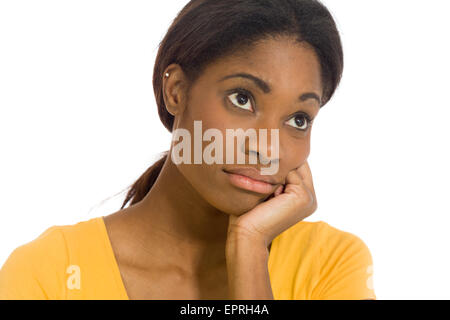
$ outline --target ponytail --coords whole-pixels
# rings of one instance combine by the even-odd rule
[[[145,196],[150,190],[155,182],[166,160],[168,155],[168,151],[165,151],[162,158],[161,158],[149,167],[138,179],[130,188],[122,205],[121,210],[125,207],[128,202],[130,202],[130,206],[142,200]]]

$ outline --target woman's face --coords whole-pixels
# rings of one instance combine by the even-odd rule
[[[319,61],[314,52],[310,47],[296,43],[288,38],[264,40],[244,53],[225,57],[209,65],[184,96],[185,101],[178,101],[179,109],[175,116],[174,129],[181,128],[187,129],[191,136],[191,164],[182,163],[177,165],[178,170],[200,195],[213,206],[226,213],[237,215],[245,213],[270,196],[280,184],[284,184],[287,175],[290,171],[299,167],[307,160],[310,150],[311,127],[307,117],[314,119],[319,112],[320,102],[315,99],[313,94],[320,100],[322,96],[322,87]],[[258,149],[258,144],[251,144],[247,138],[241,146],[234,140],[234,160],[232,164],[226,163],[226,129],[235,130],[239,128],[245,130],[253,128],[258,133],[260,129],[267,129],[267,153],[263,153],[275,164],[278,170],[270,176],[276,182],[273,188],[264,193],[251,191],[237,186],[230,181],[230,176],[224,170],[247,167],[259,168],[268,168],[270,164],[263,164],[258,157],[256,165],[249,162],[249,154],[264,151]],[[202,164],[194,164],[194,121],[201,121],[202,134],[208,129],[219,129],[223,137],[223,160],[221,164],[207,164],[202,157]],[[271,129],[278,129],[278,155],[269,153],[277,146],[271,136]],[[245,154],[245,163],[241,164],[237,162],[237,153]],[[203,151],[212,141],[202,141]],[[248,76],[232,76],[237,74],[245,74],[260,80],[253,80]],[[170,153],[178,142],[173,141]],[[305,93],[314,93],[301,98]]]

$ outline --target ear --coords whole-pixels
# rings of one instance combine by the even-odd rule
[[[167,111],[173,116],[181,114],[184,110],[186,106],[187,100],[187,95],[188,85],[187,78],[184,73],[181,67],[177,64],[170,64],[165,70],[162,76],[163,78],[163,83],[162,87],[163,95],[164,100]]]

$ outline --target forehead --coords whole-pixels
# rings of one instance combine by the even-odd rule
[[[313,48],[306,43],[299,43],[287,38],[282,38],[278,39],[268,39],[260,41],[251,47],[245,50],[232,53],[214,62],[205,69],[203,76],[208,83],[214,83],[219,79],[229,74],[240,72],[247,72],[256,76],[269,83],[274,91],[295,89],[297,92],[302,91],[312,91],[316,92],[320,95],[322,91],[322,86],[320,72],[320,62]]]

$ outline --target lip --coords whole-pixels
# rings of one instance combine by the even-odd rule
[[[257,169],[252,167],[240,167],[238,168],[232,168],[222,169],[227,173],[237,174],[240,175],[245,176],[254,180],[271,184],[275,185],[278,184],[278,183],[274,177],[269,175],[261,175]]]
[[[250,168],[238,168],[222,169],[227,175],[229,179],[230,183],[242,189],[264,194],[268,194],[272,193],[277,185],[277,182],[273,176],[263,175],[259,174],[258,170],[254,168]]]

